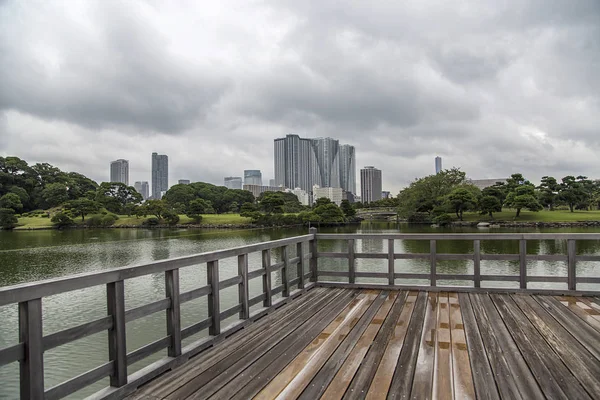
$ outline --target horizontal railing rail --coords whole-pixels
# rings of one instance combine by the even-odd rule
[[[108,376],[111,385],[95,394],[95,398],[120,398],[130,393],[142,384],[185,361],[196,354],[313,286],[412,288],[431,290],[513,290],[513,288],[482,288],[482,282],[489,281],[519,283],[518,291],[532,291],[528,283],[566,283],[565,293],[577,291],[577,284],[600,284],[600,276],[581,276],[577,274],[577,262],[600,261],[600,255],[576,254],[576,242],[587,240],[600,241],[600,234],[473,233],[465,234],[320,234],[314,228],[306,235],[137,265],[0,288],[0,306],[18,305],[19,335],[17,344],[0,349],[0,366],[19,361],[21,399],[41,398],[56,399],[70,395]],[[44,387],[44,352],[100,332],[108,332],[108,361],[52,388]],[[43,300],[49,296],[97,286],[106,286],[107,316],[50,334],[43,335]],[[130,309],[125,306],[125,282],[129,279],[163,273],[165,281],[165,297]],[[128,347],[126,336],[127,323],[164,311],[167,329],[166,335],[136,349]],[[206,264],[206,284],[181,293],[180,286],[180,268]],[[567,266],[567,276],[541,276],[527,274],[527,262],[546,261],[564,262]],[[206,297],[207,317],[185,326],[181,325],[181,304]],[[567,242],[566,254],[527,254],[527,240],[561,240]],[[519,262],[519,275],[482,274],[481,262],[488,260]],[[482,253],[481,241],[508,240],[518,242],[518,252],[512,254]],[[473,273],[440,273],[437,262],[446,260],[463,260],[473,263]],[[440,253],[438,243],[449,240],[471,241],[473,252],[453,253]],[[426,241],[428,252],[396,252],[395,244],[401,240]],[[382,252],[358,252],[356,246],[358,240],[387,241],[387,249]],[[396,270],[396,260],[426,260],[428,267],[420,272]],[[134,373],[127,372],[129,366],[167,348],[167,356]],[[388,260],[381,271],[357,271],[357,259]],[[238,302],[227,309],[221,309],[220,291],[237,286]],[[237,260],[237,275],[220,279],[220,261],[231,257]],[[347,243],[346,251],[319,251],[319,242],[342,241]],[[324,260],[334,258],[347,260],[348,269],[341,271],[327,270]],[[248,281],[262,279],[262,292],[250,298]],[[208,335],[183,348],[183,340],[206,330]],[[259,268],[249,268],[249,256],[252,252],[260,255]],[[439,286],[440,281],[473,282],[472,286]],[[356,283],[361,278],[378,278],[384,283]],[[280,272],[281,284],[273,287],[272,272]],[[240,319],[224,328],[222,321],[236,315]],[[347,279],[347,283],[328,281],[330,277]],[[415,285],[409,280],[426,280],[426,285]],[[296,277],[290,279],[292,267],[296,269]],[[261,309],[251,312],[250,307],[260,305]],[[273,261],[274,249],[281,255]],[[290,250],[294,245],[296,254],[292,257]],[[273,300],[280,293],[282,298]]]
[[[357,287],[356,278],[375,278],[388,279],[385,284],[358,284],[362,287],[381,286],[394,287],[410,287],[433,290],[464,290],[464,287],[438,285],[438,280],[453,281],[474,281],[471,289],[480,290],[482,281],[511,282],[519,282],[519,291],[528,291],[528,282],[545,283],[567,283],[567,291],[577,291],[577,283],[600,284],[600,276],[577,276],[577,261],[600,261],[600,255],[576,255],[576,242],[586,240],[600,241],[600,233],[488,233],[445,234],[395,233],[341,234],[322,234],[314,232],[317,241],[346,241],[348,250],[344,252],[317,251],[317,259],[338,258],[349,260],[347,271],[334,271],[326,270],[319,266],[317,270],[319,286],[346,286]],[[552,261],[565,262],[567,266],[567,276],[551,276],[529,275],[526,270],[528,261]],[[567,254],[527,254],[527,241],[560,240],[567,241]],[[481,274],[481,260],[519,261],[519,275]],[[519,247],[518,253],[508,254],[489,254],[481,252],[481,241],[499,241],[518,241]],[[460,260],[473,261],[473,274],[454,274],[440,273],[437,269],[437,261]],[[438,241],[450,241],[471,241],[473,245],[473,253],[466,254],[452,253],[437,253]],[[394,248],[396,240],[429,241],[429,253],[397,253]],[[397,259],[418,260],[429,260],[429,270],[425,273],[397,272],[395,263]],[[356,268],[356,259],[379,259],[388,261],[386,272],[359,272]],[[372,240],[388,241],[387,252],[356,253],[356,240]],[[323,282],[318,277],[329,277],[348,278],[348,282]],[[405,281],[418,279],[427,280],[429,285],[416,285]],[[485,288],[485,290],[510,290],[515,289],[510,287]],[[534,289],[539,292],[551,292],[552,290]],[[600,293],[600,291],[588,290],[592,293]],[[398,284],[397,280],[405,280]]]
[[[20,398],[25,399],[58,399],[76,392],[106,377],[110,377],[110,387],[95,394],[99,398],[122,397],[150,379],[184,361],[221,338],[227,336],[268,312],[272,307],[300,294],[315,283],[316,271],[314,233],[295,237],[159,261],[152,263],[83,274],[0,288],[0,306],[18,304],[19,335],[17,344],[0,349],[0,366],[16,362],[20,364]],[[51,388],[44,387],[44,352],[100,332],[108,332],[108,362]],[[47,335],[43,334],[43,301],[45,297],[82,289],[106,285],[107,316]],[[155,274],[165,274],[165,298],[130,309],[125,308],[125,280]],[[126,336],[126,323],[157,313],[166,312],[167,335],[132,351],[127,345]],[[180,291],[179,269],[206,263],[207,284],[185,292]],[[181,327],[181,303],[207,297],[208,317],[185,327]],[[168,356],[132,374],[128,374],[128,366],[167,348]],[[227,258],[237,258],[237,275],[226,279],[219,279],[219,261]],[[220,290],[238,286],[238,303],[225,310],[221,310]],[[262,278],[262,294],[249,298],[249,280]],[[208,336],[182,348],[182,340],[208,329]],[[249,269],[249,257],[250,253],[260,253],[260,269]],[[271,273],[281,271],[281,285],[272,288]],[[281,250],[281,262],[272,263],[272,252],[275,248]],[[226,327],[221,326],[222,321],[237,314],[239,320]],[[289,246],[296,246],[296,257],[290,258]],[[297,268],[297,277],[289,279],[291,268]],[[262,303],[262,308],[251,313],[249,308]],[[273,296],[280,293],[282,298],[274,302]]]

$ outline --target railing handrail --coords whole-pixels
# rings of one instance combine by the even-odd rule
[[[3,287],[0,287],[0,306],[11,304],[85,288],[119,281],[167,271],[226,258],[297,243],[303,241],[314,239],[312,234],[305,235],[242,246],[222,250],[212,251],[130,266],[125,266],[103,271],[88,272],[61,277]]]
[[[356,233],[352,234],[338,233],[331,234],[327,233],[316,233],[316,239],[332,240],[337,239],[343,240],[346,239],[386,239],[409,240],[522,240],[566,240],[570,239],[579,240],[600,240],[600,233]]]

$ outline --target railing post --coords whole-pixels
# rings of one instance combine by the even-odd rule
[[[282,254],[283,266],[281,270],[282,280],[282,287],[283,285],[282,296],[285,297],[289,297],[289,285],[288,272],[289,262],[288,245],[282,247]]]
[[[19,341],[23,343],[25,348],[25,355],[24,359],[20,361],[20,399],[44,399],[44,381],[43,348],[42,339],[43,335],[42,322],[42,303],[41,299],[34,299],[19,303],[18,311],[19,313]]]
[[[526,247],[526,239],[519,239],[519,252],[520,274],[520,289],[527,289],[527,270]]]
[[[219,265],[218,260],[207,262],[207,283],[211,285],[211,292],[208,296],[208,308],[209,316],[211,319],[211,325],[209,329],[209,334],[214,336],[220,334],[220,306],[219,273]]]
[[[165,283],[166,297],[171,299],[171,304],[169,309],[167,309],[167,335],[171,337],[170,343],[168,349],[168,357],[176,357],[181,355],[181,327],[180,304],[179,293],[180,295],[179,269],[165,271]]]
[[[394,276],[395,270],[394,265],[395,267],[394,254],[394,239],[388,239],[388,285],[393,286],[395,282],[395,280]]]
[[[310,269],[311,273],[310,282],[317,282],[318,278],[318,251],[317,238],[316,236],[317,232],[317,228],[310,228],[308,233],[314,235],[312,240],[310,242],[310,250],[311,254],[310,263]]]
[[[272,305],[271,290],[271,250],[267,249],[262,251],[262,265],[264,270],[263,281],[263,293],[265,294],[265,298],[263,302],[263,307],[269,307]]]
[[[348,255],[349,277],[349,283],[354,285],[355,281],[355,243],[354,239],[348,239]]]
[[[437,273],[436,266],[436,240],[430,240],[430,286],[436,287],[436,284]]]
[[[303,289],[304,287],[305,262],[304,242],[299,242],[301,243],[297,243],[297,256],[299,257],[299,261],[297,265],[297,273],[299,281],[298,282],[298,289]]]
[[[241,276],[241,281],[238,287],[239,299],[239,304],[241,305],[241,309],[239,313],[239,319],[249,319],[249,298],[248,275],[248,254],[243,254],[238,256],[238,276]]]
[[[572,291],[576,290],[576,243],[575,239],[570,239],[567,241],[568,263],[568,267],[567,271],[568,279],[568,290],[572,290]]]
[[[481,286],[481,275],[480,262],[481,258],[480,247],[480,240],[474,240],[474,287],[476,288],[480,288]]]
[[[127,383],[127,359],[125,309],[124,286],[124,280],[113,282],[107,284],[107,313],[113,317],[113,328],[108,332],[109,352],[109,358],[114,364],[114,371],[110,378],[110,385],[116,387],[121,387]]]

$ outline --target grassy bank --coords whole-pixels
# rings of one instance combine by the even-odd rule
[[[248,218],[242,217],[238,214],[207,214],[209,215],[204,215],[200,226],[229,225],[240,225],[247,224],[252,221]],[[18,223],[16,230],[43,229],[51,228],[53,225],[50,218],[34,217],[20,217]],[[125,226],[141,226],[143,221],[147,218],[137,218],[133,216],[120,215],[118,220],[115,222],[114,227]],[[179,215],[180,219],[179,224],[189,224],[193,223],[192,219],[184,215]],[[76,224],[82,224],[81,218],[79,217],[74,219]]]
[[[600,220],[600,210],[588,211],[576,211],[572,213],[564,210],[532,212],[522,210],[518,218],[515,217],[517,211],[513,210],[505,210],[493,214],[493,220],[486,215],[482,215],[478,213],[464,213],[463,218],[466,221],[503,221],[526,222],[568,222],[591,221],[596,221]]]

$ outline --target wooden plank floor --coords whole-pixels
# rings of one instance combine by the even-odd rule
[[[600,298],[538,296],[499,294],[481,294],[332,289],[316,288],[220,343],[178,368],[152,381],[132,395],[131,399],[364,399],[600,399]]]

